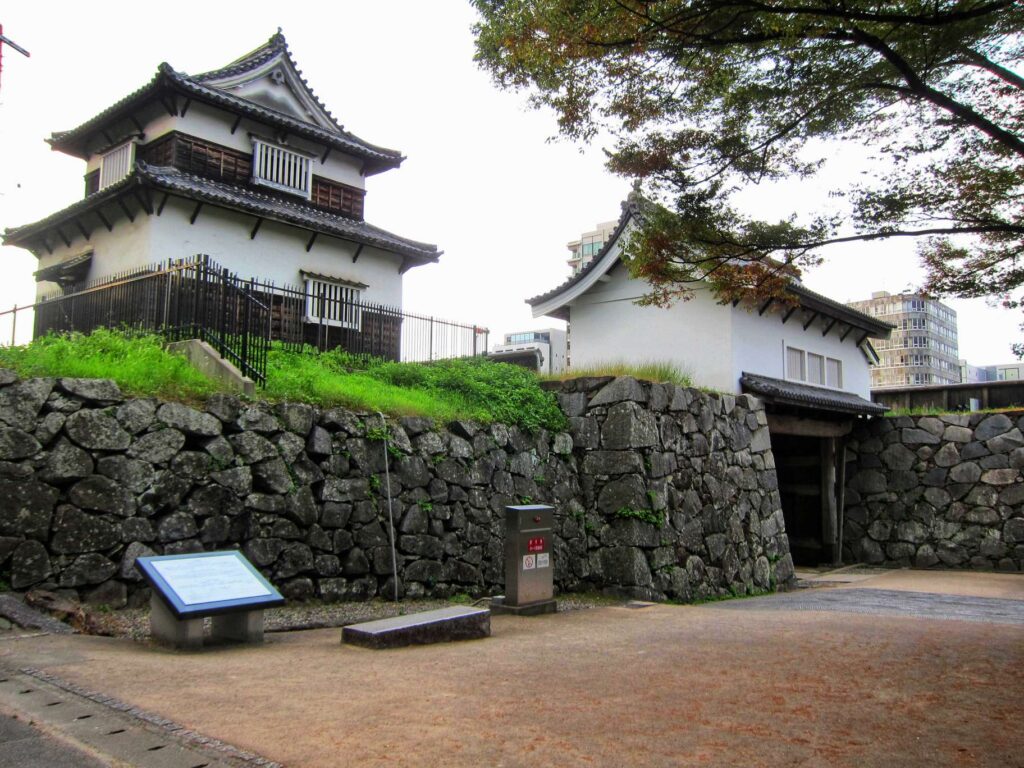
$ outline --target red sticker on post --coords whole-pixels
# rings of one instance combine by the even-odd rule
[[[529,538],[528,545],[528,552],[532,553],[544,551],[545,545],[545,541],[543,537]]]

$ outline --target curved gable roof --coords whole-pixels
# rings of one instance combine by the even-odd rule
[[[148,83],[73,129],[53,133],[47,141],[53,149],[84,159],[88,156],[87,144],[91,137],[102,132],[105,127],[120,119],[130,120],[133,114],[171,92],[219,107],[362,158],[366,163],[367,175],[398,167],[405,158],[399,151],[372,144],[345,130],[315,95],[293,60],[283,35],[279,31],[263,45],[223,68],[194,76],[177,71],[167,63],[160,64],[156,74]],[[294,95],[305,105],[309,116],[302,118],[232,93],[232,89],[265,75],[279,65]]]
[[[622,204],[622,213],[614,231],[601,250],[586,267],[552,290],[526,300],[531,305],[534,318],[546,315],[566,319],[566,305],[590,288],[621,261],[621,246],[619,242],[633,218],[640,216],[640,198],[632,193]],[[803,309],[834,318],[838,321],[862,330],[870,336],[887,338],[894,326],[809,289],[795,279],[786,289],[795,296]]]

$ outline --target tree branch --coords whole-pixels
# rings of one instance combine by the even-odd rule
[[[880,55],[898,71],[913,92],[918,96],[947,112],[951,113],[988,136],[998,143],[1016,154],[1024,156],[1024,141],[1011,132],[995,124],[969,107],[936,90],[923,81],[908,63],[894,50],[878,37],[854,26],[849,33],[835,33],[838,38],[849,38],[866,46]]]

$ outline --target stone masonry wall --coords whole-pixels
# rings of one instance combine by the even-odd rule
[[[395,524],[401,594],[408,596],[501,593],[503,582],[503,509],[510,503],[549,503],[555,506],[554,575],[559,590],[602,589],[645,598],[682,600],[771,589],[793,577],[764,413],[755,398],[720,396],[625,378],[570,381],[558,397],[572,424],[568,433],[530,435],[515,427],[457,422],[443,427],[421,418],[387,420],[388,449],[379,416],[298,404],[245,403],[229,395],[212,397],[201,410],[181,404],[126,398],[110,380],[19,379],[0,370],[0,578],[14,589],[73,590],[79,598],[108,605],[140,604],[147,596],[133,565],[136,556],[240,548],[289,598],[359,599],[392,594],[387,495],[389,479]]]
[[[1021,472],[1024,467],[1024,414],[1018,412],[873,419],[853,434],[848,450],[848,474],[843,554],[848,561],[904,566],[973,568],[1024,571],[1024,489]]]

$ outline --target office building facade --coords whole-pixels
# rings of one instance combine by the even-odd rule
[[[849,306],[895,326],[890,339],[871,339],[879,357],[879,364],[872,368],[872,389],[891,387],[922,386],[960,383],[961,369],[958,353],[957,324],[956,312],[940,302],[917,293],[892,294],[881,291],[873,293],[870,300],[850,302]]]

